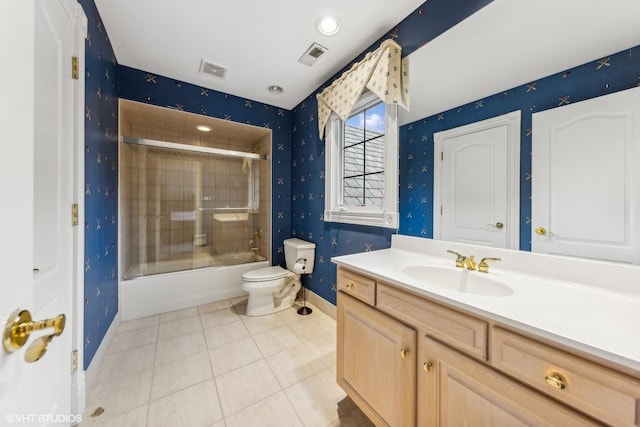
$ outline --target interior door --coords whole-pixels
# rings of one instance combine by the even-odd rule
[[[532,251],[546,253],[634,263],[640,263],[640,185],[640,87],[533,114],[532,187]]]
[[[518,208],[517,184],[518,180],[517,167],[519,163],[519,122],[520,116],[518,112],[435,134],[436,152],[436,174],[434,211],[434,237],[439,239],[502,248],[517,248],[519,223],[517,216]]]
[[[3,424],[41,425],[70,424],[77,420],[70,412],[71,349],[72,345],[71,320],[73,271],[73,234],[72,223],[74,119],[73,114],[73,80],[71,74],[75,27],[70,18],[78,12],[68,0],[12,0],[3,2],[0,17],[0,44],[2,48],[4,65],[0,69],[1,83],[0,111],[2,118],[3,155],[0,161],[0,189],[4,202],[1,210],[3,231],[0,260],[3,274],[0,283],[0,318],[3,331],[13,312],[28,310],[34,321],[57,319],[28,334],[21,348],[3,334],[3,347],[0,351],[0,412]],[[30,326],[25,313],[17,322],[23,330]],[[66,329],[61,321],[60,314],[66,314]]]

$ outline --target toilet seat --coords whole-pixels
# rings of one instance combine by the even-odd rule
[[[286,277],[291,274],[291,272],[279,266],[272,266],[253,270],[243,274],[242,277],[245,282],[258,282],[275,280],[280,279]]]

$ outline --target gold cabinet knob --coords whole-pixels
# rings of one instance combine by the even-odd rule
[[[402,348],[400,351],[400,355],[402,359],[406,358],[409,353],[409,349],[405,348]]]
[[[429,373],[433,365],[432,362],[424,362],[423,367],[423,369],[425,373]]]
[[[547,234],[547,232],[545,228],[543,227],[539,227],[535,228],[535,233],[542,236]]]
[[[550,386],[556,389],[561,390],[565,389],[566,387],[564,378],[559,374],[557,373],[552,373],[549,375],[545,376],[545,382]]]
[[[352,290],[354,289],[355,285],[355,283],[353,282],[349,282],[346,286],[347,289]]]

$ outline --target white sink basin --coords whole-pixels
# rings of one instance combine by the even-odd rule
[[[513,290],[508,286],[501,282],[492,278],[487,274],[460,268],[423,265],[415,265],[404,268],[403,272],[412,279],[417,280],[429,285],[464,293],[487,296],[508,296],[513,294]]]

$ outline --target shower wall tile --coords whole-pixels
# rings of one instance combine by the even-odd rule
[[[117,141],[118,131],[118,67],[109,39],[93,0],[79,0],[88,19],[88,34],[85,44],[85,192],[84,207],[85,211],[84,284],[84,348],[83,367],[87,368],[118,310],[118,149]]]

